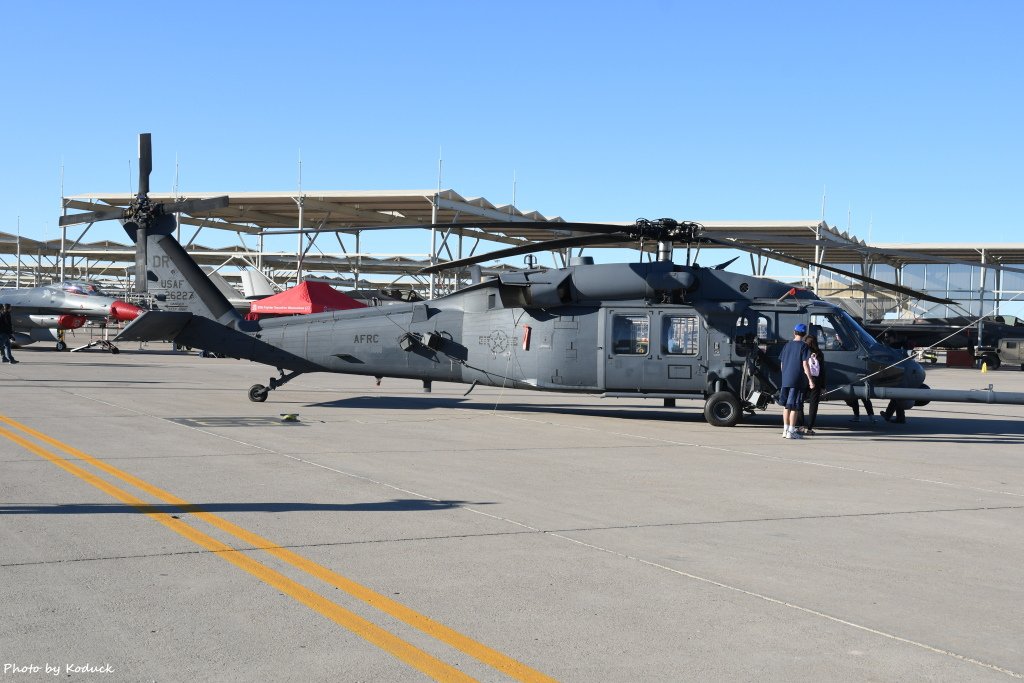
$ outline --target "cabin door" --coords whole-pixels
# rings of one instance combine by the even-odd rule
[[[674,308],[670,309],[620,308],[606,311],[604,354],[605,371],[604,386],[606,391],[634,391],[640,393],[681,392],[702,391],[706,380],[703,368],[706,334],[701,319],[693,309]]]

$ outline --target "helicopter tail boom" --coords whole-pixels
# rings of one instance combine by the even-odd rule
[[[302,372],[322,371],[326,369],[302,357],[261,340],[253,335],[203,316],[187,312],[148,311],[130,324],[116,337],[114,341],[173,341],[179,346],[195,348],[234,358],[242,358],[284,369]]]

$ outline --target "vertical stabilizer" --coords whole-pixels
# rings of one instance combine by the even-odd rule
[[[244,269],[240,273],[243,292],[246,299],[259,299],[274,295],[276,292],[273,284],[262,272],[252,269]]]
[[[223,324],[231,324],[243,319],[226,298],[210,280],[194,260],[171,235],[150,235],[148,239],[147,264],[148,291],[153,295],[160,310],[179,312],[188,312],[211,319]]]

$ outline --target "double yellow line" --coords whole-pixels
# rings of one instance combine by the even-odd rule
[[[553,682],[552,678],[329,569],[230,522],[60,441],[0,414],[0,422],[12,429],[0,428],[0,435],[63,469],[120,501],[137,509],[171,530],[280,591],[434,679],[440,681],[473,681],[468,675],[367,620],[316,593],[281,573],[193,527],[46,448],[23,437],[11,429],[22,432],[166,503],[173,505],[218,529],[328,584],[447,645],[468,655],[516,680],[526,683]]]

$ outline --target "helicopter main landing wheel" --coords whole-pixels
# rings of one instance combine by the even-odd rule
[[[67,344],[63,341],[58,341],[56,344],[56,348],[57,352],[66,351],[68,348]]]
[[[719,391],[708,397],[704,410],[705,418],[710,425],[718,427],[731,427],[736,425],[742,413],[739,399],[730,391]]]
[[[248,392],[249,400],[255,402],[265,402],[267,399],[269,391],[266,386],[260,384],[256,384],[251,386]]]

